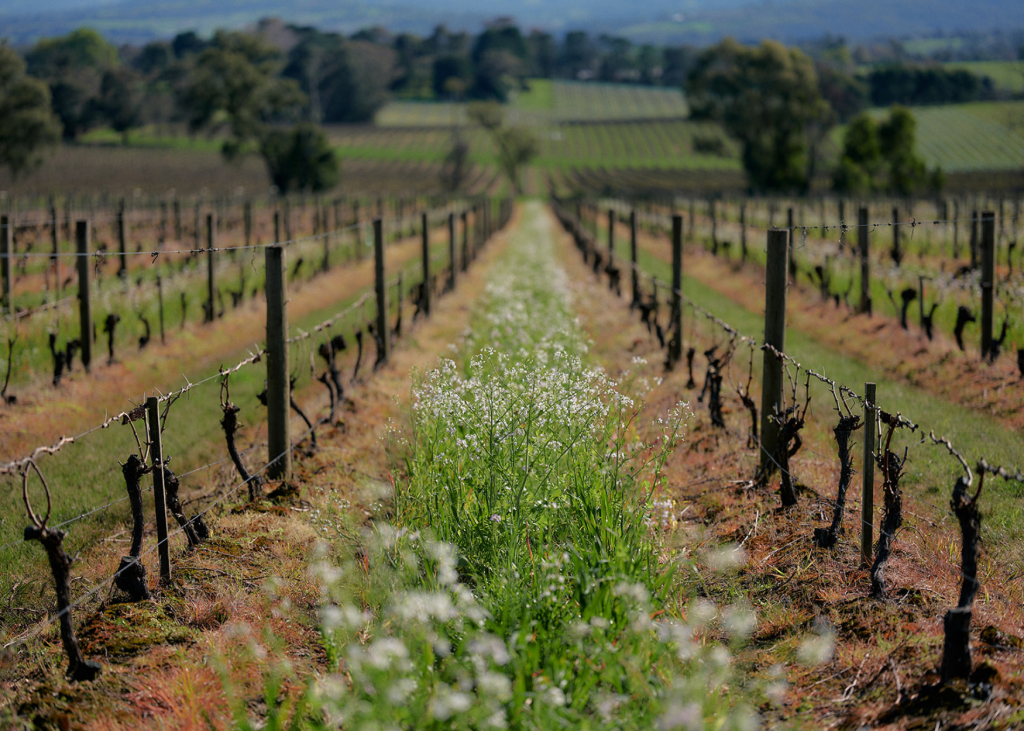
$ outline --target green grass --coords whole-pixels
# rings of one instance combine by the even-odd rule
[[[548,79],[529,79],[528,84],[528,90],[517,93],[514,103],[515,108],[526,111],[548,111],[554,108],[555,102],[555,85],[553,81]]]
[[[640,85],[536,79],[528,80],[529,90],[515,93],[509,107],[510,114],[518,114],[519,120],[538,126],[569,122],[591,122],[686,118],[689,109],[681,92],[677,89],[650,87]],[[431,127],[463,125],[468,122],[465,103],[393,101],[383,107],[375,116],[375,123],[382,127]]]
[[[395,477],[395,527],[379,524],[364,550],[374,571],[363,573],[346,558],[340,568],[325,563],[315,568],[323,579],[322,631],[331,671],[345,670],[347,682],[322,684],[306,697],[357,727],[414,725],[418,728],[600,728],[647,729],[685,712],[720,729],[741,728],[754,713],[745,703],[748,681],[731,671],[730,652],[694,636],[710,613],[708,605],[693,606],[685,624],[670,591],[672,572],[658,565],[658,548],[647,526],[647,496],[665,455],[679,436],[681,413],[667,419],[659,448],[641,444],[633,430],[641,406],[627,397],[628,385],[614,383],[584,361],[584,348],[539,203],[533,203],[488,288],[483,307],[457,360],[427,374],[415,391],[410,429],[393,435],[394,447],[405,460]],[[338,556],[352,556],[349,532],[336,536]]]
[[[948,69],[963,69],[980,76],[988,76],[993,82],[997,90],[1018,94],[1024,91],[1024,61],[972,61],[970,62],[950,62],[943,65]]]

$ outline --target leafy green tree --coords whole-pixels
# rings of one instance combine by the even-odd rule
[[[764,41],[759,47],[745,47],[730,38],[702,52],[689,78],[687,92],[694,117],[717,120],[741,144],[743,164],[752,188],[802,191],[808,188],[814,165],[812,144],[831,125],[832,111],[820,94],[813,62],[798,49],[788,48],[774,41]]]
[[[578,79],[592,76],[598,61],[598,52],[585,31],[570,31],[566,35],[558,61],[560,75],[572,79]]]
[[[534,29],[526,39],[529,60],[528,71],[529,76],[536,78],[550,78],[554,76],[556,70],[557,56],[557,50],[554,38],[549,34],[540,30]]]
[[[121,134],[124,143],[127,144],[129,131],[141,125],[143,120],[142,113],[143,88],[141,79],[132,69],[122,66],[105,72],[102,78],[98,97],[96,101],[96,108],[99,114],[107,120],[113,130]]]
[[[602,81],[614,82],[623,80],[633,69],[634,65],[632,57],[632,45],[629,40],[625,38],[602,35],[599,39],[603,52],[603,57],[600,64],[599,77]]]
[[[862,194],[871,192],[878,187],[878,179],[882,166],[881,148],[879,143],[877,125],[868,114],[861,114],[851,120],[846,129],[844,136],[842,154],[833,177],[833,186],[839,192],[849,194]]]
[[[179,101],[187,114],[191,130],[209,129],[215,131],[226,129],[229,135],[221,147],[225,159],[233,160],[252,143],[259,144],[272,122],[296,117],[307,100],[294,80],[280,78],[276,74],[281,64],[279,51],[257,36],[234,32],[218,31],[210,45],[200,53]]]
[[[262,137],[261,149],[270,177],[281,194],[297,191],[317,192],[330,189],[337,185],[340,173],[340,163],[324,132],[318,126],[308,123],[301,123],[288,130],[273,129]]]
[[[49,86],[53,110],[60,119],[65,139],[74,139],[103,119],[98,115],[95,101],[100,91],[103,74],[118,65],[118,50],[93,30],[84,28],[72,32],[65,36],[40,40],[26,55],[28,73],[46,82]]]
[[[325,121],[351,123],[372,121],[375,114],[390,98],[389,85],[395,69],[395,53],[389,47],[364,41],[348,40],[333,54],[325,58],[320,80],[319,95]]]
[[[518,28],[508,20],[503,19],[491,24],[477,37],[473,47],[471,57],[475,70],[475,77],[470,92],[471,96],[478,99],[495,99],[502,102],[507,101],[509,92],[521,86],[528,68],[528,47]]]
[[[468,111],[469,118],[488,130],[497,150],[499,164],[517,194],[521,189],[520,171],[537,155],[539,149],[538,140],[530,130],[517,126],[505,126],[505,113],[498,103],[491,101],[471,104]]]
[[[897,106],[892,108],[887,119],[878,124],[866,113],[860,114],[849,123],[844,134],[842,155],[833,176],[834,188],[839,192],[857,194],[885,191],[900,195],[909,195],[928,185],[940,189],[943,177],[940,170],[933,171],[930,178],[924,162],[915,152],[916,122],[908,109]]]
[[[0,45],[0,166],[7,168],[14,179],[25,173],[30,172],[41,163],[43,150],[60,142],[61,130],[59,119],[52,113],[49,89],[45,83],[25,75],[26,64],[17,53],[5,45]]]
[[[449,89],[454,88],[450,82],[454,80],[458,82],[458,88],[465,90],[469,85],[473,77],[472,63],[468,57],[455,54],[444,54],[435,58],[433,64],[433,86],[435,95],[440,98],[449,96]]]
[[[915,153],[916,137],[916,121],[909,109],[895,105],[890,111],[889,118],[881,123],[878,130],[881,154],[889,167],[889,186],[890,192],[902,195],[909,195],[924,186],[927,181],[927,172],[925,162]]]

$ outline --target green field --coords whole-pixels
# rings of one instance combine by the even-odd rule
[[[529,89],[512,94],[508,112],[519,122],[537,125],[571,122],[593,122],[660,119],[681,119],[688,116],[688,108],[681,92],[673,88],[654,88],[635,85],[535,79],[528,81]],[[383,127],[429,127],[467,124],[465,103],[393,101],[380,110],[375,119],[377,125]]]
[[[997,90],[1018,94],[1024,91],[1024,61],[974,61],[970,62],[951,62],[943,65],[948,69],[963,69],[980,76],[986,76],[991,79]]]

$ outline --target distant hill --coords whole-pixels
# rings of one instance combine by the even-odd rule
[[[555,33],[573,29],[627,36],[637,42],[678,43],[709,43],[729,34],[744,41],[770,37],[790,42],[832,34],[854,39],[932,34],[937,31],[949,32],[1007,30],[1024,27],[1024,4],[1018,0],[899,0],[765,0],[648,0],[641,4],[618,0],[369,0],[123,0],[0,0],[0,32],[15,44],[29,43],[41,36],[60,34],[83,25],[93,27],[115,42],[139,42],[192,29],[206,34],[218,27],[243,27],[268,16],[348,33],[373,25],[425,34],[438,24],[477,32],[486,20],[510,15],[525,29],[538,27]]]

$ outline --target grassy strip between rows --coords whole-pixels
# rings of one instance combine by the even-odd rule
[[[322,585],[321,627],[330,672],[310,683],[291,719],[306,719],[310,727],[453,729],[508,728],[753,728],[757,721],[751,703],[759,690],[734,670],[731,649],[711,642],[705,625],[720,615],[720,625],[737,643],[755,626],[750,612],[734,606],[721,612],[702,599],[685,606],[675,593],[676,571],[659,561],[662,552],[650,520],[650,497],[667,454],[680,439],[686,412],[682,407],[650,428],[658,447],[640,439],[638,425],[647,419],[641,402],[628,395],[636,384],[612,382],[600,369],[586,365],[586,349],[572,315],[563,271],[556,265],[549,222],[533,203],[488,288],[483,308],[456,358],[424,376],[415,387],[409,429],[391,431],[392,452],[405,460],[396,468],[393,525],[379,524],[353,547],[351,531],[338,530],[332,553],[357,557],[341,567],[326,557],[314,566]],[[267,685],[273,691],[280,673],[272,664]],[[245,707],[236,711],[238,726],[249,727]]]

